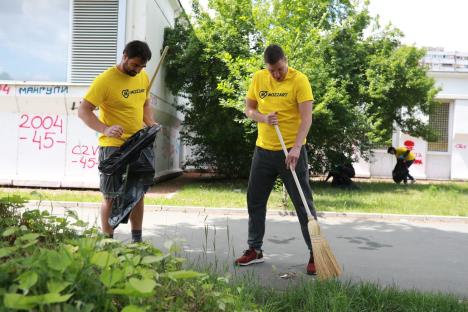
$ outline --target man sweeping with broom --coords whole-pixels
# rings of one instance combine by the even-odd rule
[[[310,253],[310,257],[306,269],[307,274],[316,274],[316,269],[310,234],[308,228],[309,214],[312,219],[316,219],[316,212],[313,204],[312,193],[309,183],[308,162],[306,150],[304,146],[312,121],[313,94],[308,78],[302,73],[288,66],[287,60],[281,47],[277,45],[269,45],[264,52],[265,69],[256,72],[247,94],[245,112],[246,116],[258,123],[258,136],[252,161],[247,193],[247,200],[249,217],[248,228],[248,248],[241,257],[235,260],[235,264],[243,266],[264,262],[262,246],[265,229],[266,204],[277,177],[280,176],[294,205],[300,224],[302,233]],[[280,126],[286,147],[288,151],[285,157],[280,140],[275,129],[276,125]],[[296,181],[300,184],[302,191],[297,188]],[[308,207],[305,208],[304,200]]]

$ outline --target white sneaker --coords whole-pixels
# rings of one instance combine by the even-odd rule
[[[416,180],[415,179],[411,180],[410,184],[411,183],[412,184],[416,183]]]

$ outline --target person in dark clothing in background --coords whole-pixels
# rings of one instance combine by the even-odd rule
[[[332,186],[347,188],[355,188],[357,187],[352,180],[355,175],[355,171],[352,163],[348,161],[335,166],[330,170],[328,175],[325,181],[326,183],[332,176]]]

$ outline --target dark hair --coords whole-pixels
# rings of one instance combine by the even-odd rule
[[[265,63],[270,64],[275,64],[280,60],[286,57],[281,47],[275,44],[271,44],[265,49],[264,54],[264,59]]]
[[[388,146],[387,153],[395,152],[396,151],[394,147],[393,146],[390,146],[389,148]]]
[[[136,40],[135,40],[126,44],[123,53],[127,55],[128,58],[132,58],[139,57],[144,62],[148,62],[151,58],[152,54],[150,49],[147,43],[142,41]]]

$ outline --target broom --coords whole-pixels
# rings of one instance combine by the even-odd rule
[[[152,86],[162,64],[165,58],[169,48],[170,47],[166,46],[163,51],[161,57],[153,75],[149,85],[148,90],[150,90]]]
[[[311,213],[295,171],[294,169],[290,169],[292,174],[304,206],[308,216],[308,229],[311,240],[314,260],[318,277],[322,280],[334,277],[338,277],[341,273],[341,269],[326,239],[321,235],[320,226]],[[287,158],[288,152],[278,125],[274,125],[278,137],[284,153]]]

